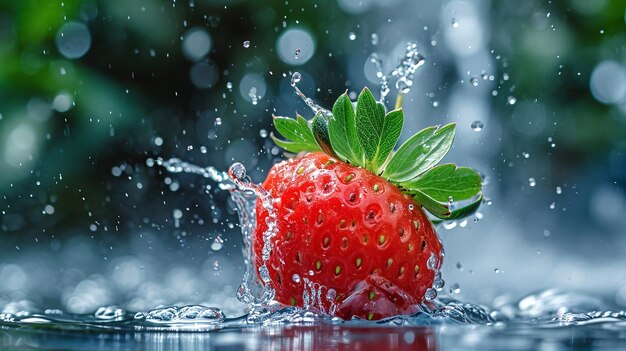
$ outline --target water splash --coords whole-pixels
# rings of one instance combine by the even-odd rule
[[[261,308],[267,305],[273,300],[275,293],[270,284],[270,277],[267,265],[271,252],[271,240],[278,232],[276,215],[272,203],[272,196],[261,186],[252,182],[247,174],[244,166],[240,163],[234,163],[229,170],[229,175],[239,191],[231,191],[231,196],[237,205],[244,239],[244,256],[246,260],[245,264],[246,268],[243,281],[237,294],[240,301],[246,304],[250,309]],[[262,284],[258,284],[254,270],[254,264],[250,261],[254,256],[254,248],[252,238],[256,224],[256,219],[252,220],[251,216],[255,216],[255,198],[261,199],[261,205],[269,212],[266,219],[267,229],[262,235],[263,245],[261,257],[262,262],[258,270],[258,275],[261,280]],[[254,293],[260,290],[260,294]]]
[[[331,111],[327,110],[316,103],[310,98],[305,95],[298,87],[297,85],[301,80],[301,74],[298,72],[294,72],[291,77],[291,85],[294,89],[297,96],[299,96],[310,109],[316,114],[320,112],[327,116],[332,115]]]
[[[374,53],[370,56],[370,60],[376,67],[376,74],[380,79],[381,84],[380,93],[380,101],[384,102],[390,91],[389,84],[392,79],[396,79],[395,87],[400,94],[405,94],[409,92],[413,84],[413,77],[418,68],[425,63],[425,57],[421,55],[418,49],[417,44],[413,42],[409,42],[407,45],[405,54],[400,63],[392,70],[390,74],[384,74],[382,71],[382,63],[378,55]]]

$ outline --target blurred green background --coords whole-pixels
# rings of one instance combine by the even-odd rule
[[[448,248],[448,276],[481,297],[528,289],[516,271],[560,262],[568,269],[556,277],[541,269],[528,274],[532,288],[560,286],[583,289],[592,270],[586,262],[614,258],[598,281],[609,298],[626,306],[625,234],[626,192],[626,4],[619,0],[491,1],[332,0],[303,2],[223,0],[36,1],[1,1],[0,7],[0,279],[14,279],[0,291],[0,302],[24,298],[81,312],[110,300],[138,309],[178,301],[183,297],[135,296],[141,286],[120,278],[103,298],[77,305],[71,296],[79,296],[81,281],[107,279],[121,266],[114,257],[146,257],[147,262],[163,254],[195,275],[201,265],[241,267],[236,221],[228,196],[208,181],[191,175],[172,175],[149,163],[148,159],[177,157],[201,165],[225,170],[236,160],[244,163],[255,181],[261,181],[271,164],[282,157],[266,135],[272,131],[270,114],[291,115],[297,110],[307,116],[312,115],[289,85],[292,72],[302,72],[301,90],[327,108],[346,89],[356,93],[365,85],[376,88],[378,81],[368,55],[376,52],[383,60],[383,70],[388,73],[400,60],[407,42],[417,42],[428,62],[415,76],[414,86],[404,102],[408,117],[403,137],[428,125],[457,121],[459,132],[451,158],[480,170],[486,177],[485,193],[491,198],[476,221],[449,224],[439,232]],[[43,292],[32,272],[45,266],[64,283],[55,291]],[[208,275],[187,291],[188,296],[202,296]],[[59,261],[84,249],[89,255]],[[67,271],[78,266],[81,272],[67,278]],[[227,245],[211,250],[216,238]]]

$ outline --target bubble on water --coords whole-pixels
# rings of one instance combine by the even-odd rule
[[[531,177],[528,180],[530,186],[533,187],[536,185],[536,181],[535,178]]]
[[[56,46],[60,53],[65,57],[71,59],[76,59],[85,55],[90,48],[92,39],[89,30],[86,25],[78,22],[68,22],[59,29],[56,36]]]
[[[247,40],[243,42],[243,47],[245,48],[249,48],[250,46],[250,42],[251,41]]]
[[[559,186],[557,186],[556,189],[556,193],[560,195],[562,192],[562,188]]]
[[[375,46],[378,45],[379,39],[379,37],[377,33],[372,33],[371,36],[371,44]]]
[[[292,73],[291,81],[290,85],[295,87],[301,80],[302,76],[301,77],[301,73],[297,72]]]
[[[354,32],[350,32],[348,35],[349,40],[354,41],[356,38],[356,34]]]
[[[507,99],[507,103],[510,105],[514,105],[517,101],[517,99],[513,96],[508,96]]]
[[[484,126],[483,122],[479,120],[477,120],[471,123],[471,129],[474,131],[478,132],[482,130]]]
[[[280,59],[287,64],[296,65],[304,64],[312,58],[315,52],[316,46],[313,37],[310,32],[297,28],[295,29],[289,29],[283,32],[279,37],[276,44],[276,50]],[[293,55],[299,49],[297,57]]]
[[[470,77],[470,84],[475,87],[479,85],[479,81],[476,77],[472,77],[471,79]]]
[[[210,246],[211,250],[216,251],[218,251],[222,249],[223,247],[224,241],[221,236],[218,235],[213,241]]]
[[[208,32],[202,28],[192,28],[185,33],[183,37],[182,46],[182,50],[185,57],[192,61],[196,61],[202,58],[211,50],[212,44],[212,40]]]

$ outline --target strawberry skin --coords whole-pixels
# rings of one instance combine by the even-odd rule
[[[366,169],[355,167],[321,152],[313,152],[273,165],[263,186],[272,196],[278,232],[271,240],[272,253],[267,263],[272,287],[276,292],[275,300],[283,304],[304,307],[303,292],[305,288],[305,279],[335,291],[335,315],[347,320],[355,316],[365,319],[379,319],[396,315],[416,312],[416,305],[423,301],[426,290],[432,286],[435,276],[434,270],[428,268],[427,262],[432,255],[435,259],[434,266],[438,268],[441,264],[442,245],[429,220],[418,203],[395,186]],[[257,272],[262,263],[263,234],[267,229],[268,212],[257,199],[256,209],[257,223],[254,240],[255,262]],[[321,301],[324,310],[330,311],[331,303],[325,297],[327,290],[323,289]]]

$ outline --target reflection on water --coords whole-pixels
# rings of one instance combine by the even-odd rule
[[[167,307],[145,312],[132,313],[113,306],[99,308],[95,313],[79,315],[56,310],[46,310],[40,313],[26,310],[9,312],[5,309],[0,315],[0,350],[56,349],[71,350],[123,350],[140,349],[173,350],[193,349],[204,350],[332,350],[340,349],[385,350],[391,349],[408,350],[501,350],[626,350],[626,311],[610,311],[594,297],[551,290],[546,290],[515,301],[501,303],[496,307],[481,306],[443,297],[431,302],[415,315],[397,317],[375,322],[359,320],[344,321],[305,310],[290,308],[280,309],[271,307],[234,318],[226,318],[219,308],[199,306]]]

